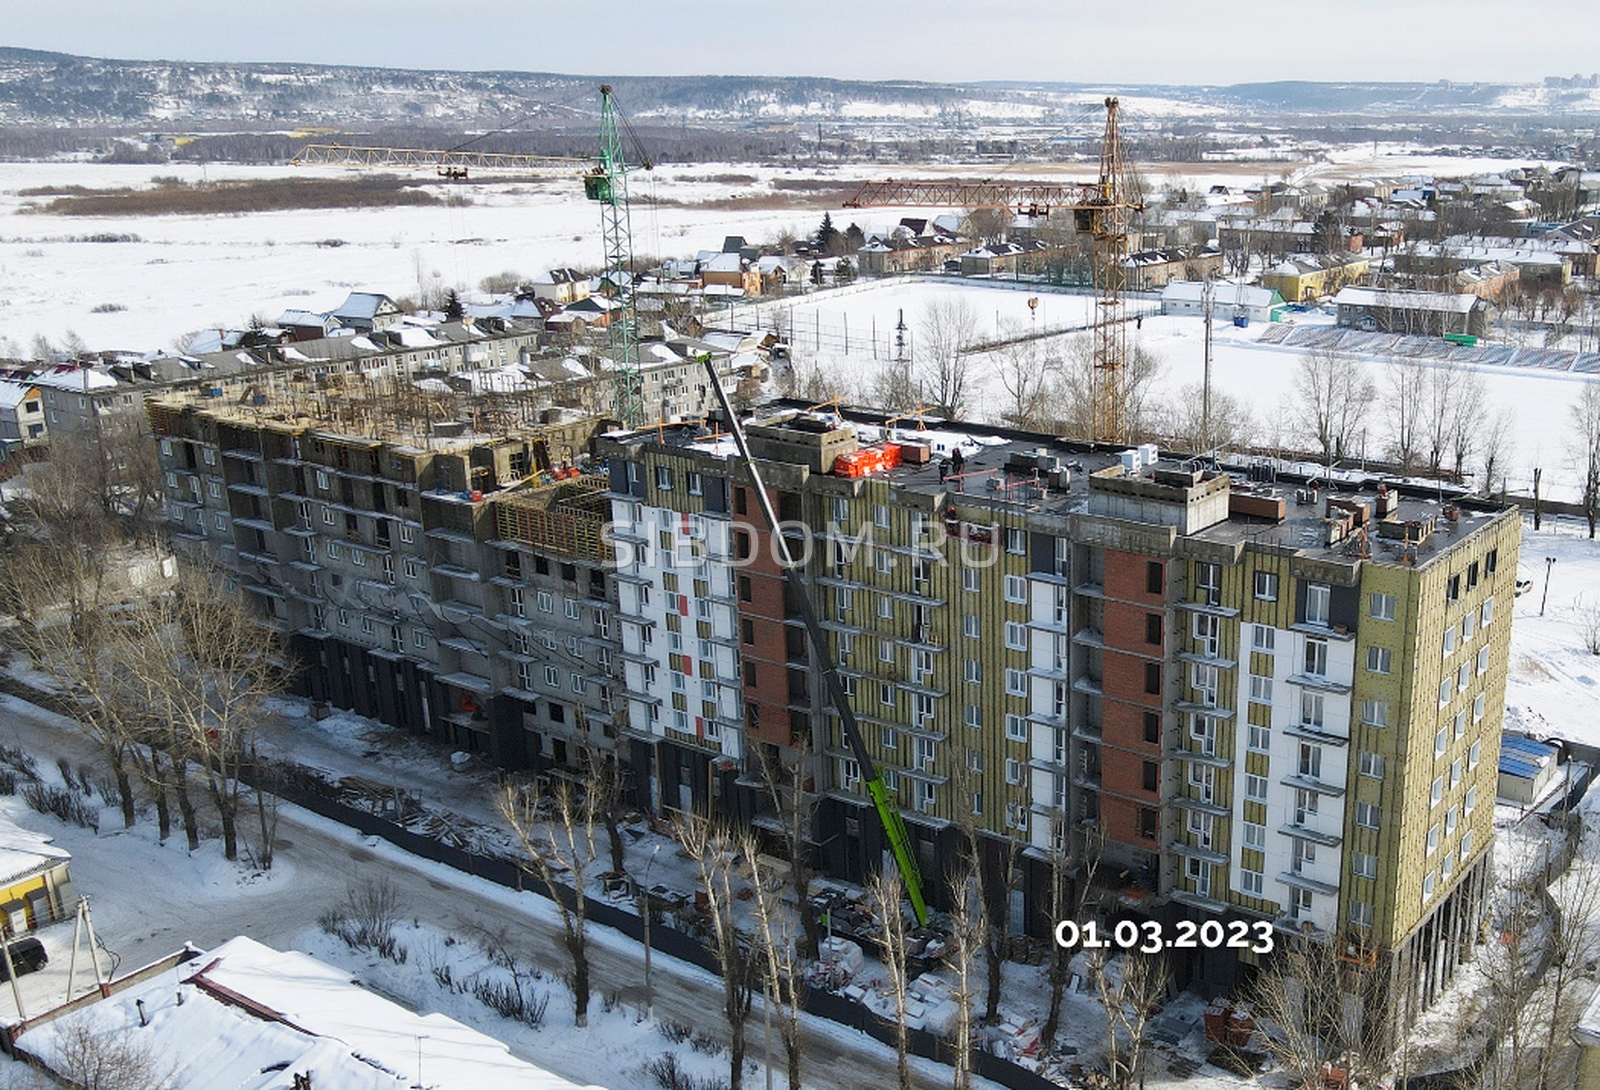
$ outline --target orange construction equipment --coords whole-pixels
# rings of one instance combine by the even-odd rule
[[[861,448],[853,452],[839,455],[835,460],[833,470],[835,475],[850,478],[859,478],[869,474],[894,468],[901,464],[901,449],[899,443],[885,443]]]

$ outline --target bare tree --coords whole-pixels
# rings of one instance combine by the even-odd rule
[[[1203,388],[1198,384],[1190,384],[1179,390],[1167,409],[1167,421],[1163,428],[1177,449],[1198,453],[1213,450],[1237,449],[1250,445],[1256,426],[1249,406],[1244,400],[1214,389],[1210,401],[1209,436],[1203,407],[1204,401]]]
[[[967,352],[976,339],[978,317],[971,304],[962,296],[940,296],[925,305],[918,325],[921,368],[928,376],[925,385],[933,402],[943,414],[951,418],[959,418],[965,409],[970,365]]]
[[[1131,951],[1122,955],[1114,973],[1104,951],[1097,951],[1090,960],[1098,994],[1107,1018],[1106,1058],[1111,1085],[1116,1090],[1127,1090],[1138,1082],[1142,1085],[1148,1024],[1160,1002],[1165,998],[1168,981],[1167,962],[1163,956]]]
[[[1487,495],[1495,491],[1496,479],[1500,480],[1503,492],[1507,465],[1510,461],[1513,451],[1513,438],[1516,416],[1514,408],[1505,404],[1488,417],[1479,442],[1479,452],[1482,468],[1482,474],[1478,490]]]
[[[981,876],[981,859],[967,851],[960,867],[950,878],[949,949],[946,962],[955,974],[955,997],[957,1008],[954,1049],[955,1053],[953,1090],[970,1090],[972,1078],[972,1054],[976,1001],[975,962],[979,952],[985,948],[989,929]]]
[[[705,817],[684,815],[676,824],[677,835],[695,864],[705,896],[705,912],[709,919],[713,953],[717,959],[723,985],[723,1013],[730,1032],[730,1089],[741,1090],[746,1049],[746,1030],[758,977],[759,959],[744,936],[739,933],[734,915],[739,896],[735,880],[739,872],[739,849],[725,829]]]
[[[1418,358],[1396,356],[1387,360],[1383,373],[1389,420],[1389,455],[1406,473],[1411,470],[1419,454],[1419,436],[1423,403],[1428,382],[1426,365]]]
[[[984,244],[991,244],[1004,242],[1015,217],[1009,207],[987,207],[975,209],[968,214],[965,224],[965,231],[976,240]]]
[[[790,886],[801,928],[801,956],[814,961],[819,955],[820,932],[817,915],[810,901],[810,881],[812,876],[810,831],[818,802],[817,795],[806,793],[807,755],[803,749],[796,752],[793,760],[786,765],[776,750],[765,746],[757,746],[755,752],[760,771],[784,836],[788,853]]]
[[[759,951],[766,1004],[777,1009],[780,1019],[780,1033],[785,1053],[787,1080],[790,1087],[801,1088],[801,1015],[804,1004],[803,964],[797,948],[798,938],[793,916],[788,913],[781,901],[782,878],[774,873],[761,854],[756,838],[747,835],[740,840],[740,852],[751,879],[752,895],[761,944]]]
[[[903,885],[898,873],[886,871],[874,875],[868,882],[867,890],[882,945],[885,967],[895,1004],[896,1028],[897,1090],[912,1090],[909,1056],[909,1035],[906,1021],[908,997],[907,964],[907,930],[903,907]]]
[[[1597,523],[1600,523],[1600,383],[1585,382],[1569,411],[1573,431],[1572,438],[1573,453],[1582,475],[1581,501],[1591,539],[1596,537]]]
[[[1104,833],[1096,827],[1085,831],[1077,867],[1078,873],[1075,881],[1072,873],[1074,866],[1068,851],[1069,845],[1067,823],[1064,815],[1057,813],[1053,818],[1050,857],[1050,920],[1056,922],[1070,919],[1084,920],[1089,897],[1103,851]],[[1064,989],[1070,975],[1071,950],[1052,940],[1047,976],[1050,987],[1050,1003],[1040,1039],[1043,1047],[1048,1048],[1053,1044],[1059,1028]]]
[[[1004,345],[996,351],[994,359],[995,371],[1007,395],[1007,403],[1001,419],[1013,427],[1031,429],[1039,428],[1048,414],[1048,390],[1051,372],[1059,366],[1046,356],[1038,339],[1024,336],[1026,330],[1013,328],[1007,334],[1020,338]]]
[[[1369,1084],[1388,1067],[1394,1021],[1385,988],[1385,972],[1356,958],[1346,962],[1333,942],[1313,937],[1292,938],[1268,970],[1258,977],[1249,995],[1258,1019],[1267,1023],[1267,1050],[1302,1083],[1317,1085],[1324,1064],[1335,1064],[1349,1071],[1351,1084]]]
[[[135,1033],[115,1027],[99,1027],[81,1017],[72,1017],[40,1028],[49,1038],[48,1066],[59,1077],[80,1090],[166,1090],[174,1084],[174,1066],[157,1056]]]
[[[499,797],[498,809],[515,834],[536,875],[554,901],[562,926],[562,940],[573,963],[569,982],[574,997],[574,1026],[586,1027],[591,985],[587,927],[589,878],[596,872],[601,853],[597,844],[595,803],[589,794],[582,794],[565,778],[557,783],[550,815],[541,817],[537,798],[513,786],[506,787]]]
[[[1069,340],[1049,386],[1047,400],[1054,408],[1052,415],[1058,431],[1073,437],[1087,437],[1093,434],[1093,395],[1095,371],[1092,339],[1080,335]],[[1131,442],[1150,436],[1156,424],[1155,386],[1162,367],[1161,357],[1136,344],[1124,362],[1122,385],[1125,417]]]
[[[1299,429],[1307,441],[1315,443],[1322,457],[1329,462],[1341,460],[1350,454],[1377,393],[1360,360],[1344,358],[1329,349],[1311,349],[1302,358],[1293,385],[1292,408]]]

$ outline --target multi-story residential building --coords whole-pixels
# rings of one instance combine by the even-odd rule
[[[1037,437],[951,424],[917,442],[860,447],[881,430],[788,411],[749,425],[751,448],[797,550],[862,731],[903,811],[934,900],[963,828],[1027,846],[1022,895],[1042,927],[1051,852],[1101,853],[1101,871],[1145,892],[1121,901],[1167,919],[1268,921],[1279,930],[1334,943],[1353,961],[1386,965],[1421,1010],[1451,976],[1483,912],[1519,523],[1515,511],[1362,483],[1335,494],[1159,462],[1150,447],[1114,456]],[[689,427],[603,436],[619,543],[619,612],[627,671],[627,756],[657,805],[750,814],[761,810],[759,746],[809,752],[818,805],[814,836],[823,866],[855,880],[879,866],[885,845],[773,557],[744,469],[727,438]],[[1178,974],[1224,988],[1249,972],[1249,952],[1175,951]]]
[[[305,417],[306,404],[262,392],[245,407],[196,396],[172,395],[149,402],[149,418],[160,445],[172,537],[180,549],[208,557],[226,570],[283,632],[299,666],[305,695],[434,737],[509,765],[581,765],[584,749],[611,749],[615,592],[603,530],[609,507],[603,478],[583,477],[572,466],[599,426],[596,418],[481,433],[464,421],[407,421],[351,399],[326,401],[321,408],[347,425]]]

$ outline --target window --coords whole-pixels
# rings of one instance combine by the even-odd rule
[[[963,571],[963,587],[966,592],[977,592],[980,588],[980,569],[973,567],[965,567]]]
[[[1351,924],[1356,927],[1367,928],[1372,926],[1374,915],[1373,906],[1368,902],[1355,901],[1350,904],[1349,919]]]
[[[1027,649],[1026,628],[1024,624],[1013,622],[1007,622],[1005,626],[1005,643],[1008,648],[1015,650],[1023,650]]]
[[[1440,825],[1436,823],[1430,827],[1426,835],[1426,842],[1425,855],[1430,856],[1434,854],[1438,849],[1440,836]]]
[[[1153,792],[1159,790],[1159,763],[1145,760],[1142,764],[1142,786],[1144,790]]]
[[[1026,601],[1026,579],[1019,575],[1006,575],[1005,580],[1005,599],[1010,602],[1021,603]]]
[[[932,772],[935,753],[935,744],[932,738],[916,737],[914,741],[916,767],[925,772]]]
[[[880,574],[887,574],[892,573],[895,567],[895,560],[894,555],[885,549],[876,549],[874,553],[874,568]]]
[[[343,546],[337,541],[330,540],[327,544],[327,554],[330,559],[339,559],[343,554]]]
[[[1196,651],[1209,657],[1216,657],[1220,651],[1220,618],[1207,614],[1196,614],[1194,618],[1194,638],[1196,642]]]
[[[577,601],[569,598],[564,600],[564,614],[567,619],[576,620],[579,618],[579,606]]]
[[[1454,806],[1447,811],[1444,827],[1445,836],[1449,836],[1454,834],[1459,823],[1460,813],[1460,807]]]
[[[1384,759],[1381,754],[1369,752],[1361,752],[1359,760],[1359,775],[1380,779],[1384,776]]]
[[[1477,616],[1475,612],[1469,612],[1463,616],[1461,624],[1461,636],[1463,644],[1470,639],[1473,634],[1475,621]]]
[[[879,698],[880,704],[886,707],[894,707],[896,703],[896,698],[895,689],[893,685],[887,682],[880,682],[879,687]]]
[[[1005,533],[1005,548],[1007,553],[1014,555],[1025,555],[1027,548],[1026,534],[1022,529],[1006,528]]]
[[[1320,730],[1324,725],[1324,713],[1325,705],[1323,695],[1319,693],[1306,692],[1302,693],[1301,725]]]
[[[1422,898],[1425,904],[1433,896],[1436,885],[1436,876],[1434,872],[1430,872],[1424,876],[1422,887]],[[1457,577],[1452,577],[1453,582]]]
[[[1331,595],[1331,589],[1328,584],[1310,583],[1306,585],[1306,623],[1324,625],[1328,624]]]
[[[1390,674],[1392,658],[1390,649],[1370,645],[1367,649],[1366,662],[1366,668],[1368,672],[1376,674]]]
[[[892,663],[896,661],[896,649],[893,641],[886,639],[879,641],[878,657],[881,662]]]
[[[1363,701],[1362,714],[1362,722],[1366,725],[1376,727],[1387,727],[1389,706],[1386,702],[1367,698]]]
[[[1488,598],[1483,603],[1480,612],[1480,628],[1485,628],[1489,626],[1493,618],[1494,606],[1494,599]]]
[[[1321,746],[1312,743],[1302,742],[1299,747],[1299,760],[1298,769],[1300,775],[1315,779],[1320,778],[1321,768]]]
[[[1481,754],[1481,741],[1475,741],[1471,746],[1469,750],[1468,761],[1468,769],[1475,769],[1479,763]]]
[[[1147,712],[1144,715],[1144,740],[1148,743],[1157,744],[1160,740],[1161,721],[1159,713]]]
[[[1015,696],[1028,696],[1027,674],[1025,670],[1008,668],[1004,676],[1006,693]]]
[[[1214,606],[1220,604],[1221,595],[1220,576],[1220,565],[1206,562],[1194,562],[1196,601]]]
[[[1484,715],[1486,700],[1486,694],[1480,693],[1475,698],[1472,705],[1472,720],[1475,724],[1480,721]]]
[[[1453,687],[1452,680],[1449,676],[1440,682],[1438,693],[1438,703],[1442,707],[1448,704],[1451,698]]]
[[[966,682],[975,684],[981,682],[981,660],[969,659],[964,662],[964,677]]]
[[[1158,811],[1151,808],[1140,808],[1138,814],[1138,834],[1141,839],[1156,840],[1158,827]]]
[[[366,555],[364,551],[357,549],[351,549],[351,559],[356,566],[365,566],[366,562]],[[330,553],[334,545],[330,542]]]
[[[892,750],[898,750],[899,743],[898,736],[898,731],[892,727],[882,727],[880,730],[880,744],[882,748]]]
[[[1258,570],[1254,574],[1254,597],[1259,600],[1268,601],[1273,601],[1277,600],[1278,582],[1278,577],[1276,573]]]
[[[692,495],[703,495],[703,480],[702,475],[698,472],[691,471],[686,474],[686,483],[688,493]]]
[[[1265,801],[1267,796],[1267,777],[1247,774],[1245,778],[1245,798],[1254,801]]]
[[[673,473],[670,467],[659,464],[656,468],[656,486],[659,490],[670,491],[673,486]]]
[[[1369,614],[1373,619],[1378,620],[1392,621],[1395,617],[1396,599],[1394,595],[1375,592],[1369,596]]]
[[[1479,650],[1476,659],[1476,673],[1481,675],[1487,672],[1489,668],[1490,658],[1490,647],[1486,645]]]
[[[881,619],[892,619],[894,615],[894,600],[888,594],[878,595],[877,606],[877,616]]]
[[[1472,845],[1474,839],[1473,830],[1467,829],[1461,836],[1459,852],[1460,857],[1463,861],[1467,860],[1470,856]]]
[[[1461,574],[1452,574],[1447,581],[1447,600],[1451,602],[1459,600],[1461,589]]]
[[[840,768],[841,785],[846,789],[852,789],[859,785],[860,777],[860,767],[857,761],[853,759],[841,759]]]
[[[936,804],[935,784],[930,781],[918,781],[915,788],[916,805],[919,812],[931,812]]]
[[[1473,662],[1463,662],[1457,673],[1458,689],[1464,691],[1470,684],[1473,667]]]
[[[1468,788],[1465,794],[1463,805],[1464,813],[1471,814],[1475,808],[1477,796],[1477,787],[1475,785]]]
[[[976,639],[980,637],[980,620],[977,614],[965,614],[963,624],[964,635],[968,638]]]
[[[981,750],[973,749],[967,750],[967,764],[970,771],[980,774],[983,770],[983,754]]]
[[[1453,625],[1445,629],[1442,643],[1444,657],[1447,657],[1455,652],[1457,641],[1457,631]]]
[[[1319,677],[1327,675],[1328,651],[1328,644],[1326,640],[1316,639],[1307,639],[1305,644],[1304,663],[1304,671],[1307,675]]]
[[[1149,613],[1146,617],[1146,625],[1145,642],[1150,645],[1159,646],[1163,643],[1163,618],[1161,614]]]
[[[1380,807],[1376,803],[1358,802],[1356,808],[1356,822],[1358,826],[1370,829],[1378,829],[1380,824]]]
[[[1164,568],[1163,563],[1156,561],[1147,561],[1147,593],[1158,595],[1164,594],[1165,587]]]
[[[877,527],[886,529],[890,527],[890,508],[886,505],[874,505],[874,523]]]
[[[336,612],[336,618],[337,622],[340,627],[348,627],[349,623],[349,614],[347,609],[341,607]]]
[[[1005,776],[1007,784],[1012,785],[1018,785],[1021,781],[1021,762],[1014,758],[1007,758],[1005,764]]]
[[[372,635],[374,632],[374,623],[371,617],[363,616],[361,623],[361,629],[364,635]]]
[[[1254,702],[1271,705],[1273,697],[1273,678],[1257,675],[1250,675],[1249,699]]]
[[[1264,824],[1254,823],[1246,821],[1243,825],[1243,842],[1246,847],[1258,850],[1264,850],[1266,841],[1266,828]]]
[[[1371,854],[1357,852],[1352,855],[1351,871],[1354,876],[1366,878],[1376,878],[1378,865],[1377,857]]]
[[[1466,727],[1467,709],[1460,709],[1455,715],[1452,722],[1452,740],[1458,740],[1464,736]]]
[[[1247,730],[1247,748],[1252,751],[1261,752],[1267,752],[1270,748],[1271,731],[1268,727],[1249,724]]]
[[[964,722],[967,727],[973,729],[981,729],[982,721],[981,709],[978,705],[965,705],[964,712]]]
[[[1262,895],[1264,886],[1264,872],[1245,870],[1241,869],[1240,874],[1240,882],[1241,892],[1258,897]]]
[[[1438,805],[1442,801],[1444,786],[1444,781],[1442,777],[1437,777],[1432,782],[1430,789],[1430,807]]]
[[[1447,747],[1449,739],[1449,727],[1441,727],[1436,732],[1434,740],[1434,757],[1442,756]]]
[[[1161,665],[1157,663],[1147,663],[1145,667],[1145,692],[1149,694],[1160,694],[1162,689]]]
[[[1191,668],[1191,685],[1195,692],[1196,702],[1206,707],[1217,707],[1219,672],[1215,666],[1202,663],[1192,663]]]
[[[1275,651],[1275,629],[1266,625],[1252,625],[1252,650],[1269,654]]]
[[[405,523],[401,523],[399,529],[399,540],[403,543],[413,543],[413,531],[411,526]]]
[[[214,514],[213,519],[214,528],[220,531],[227,530],[227,518],[225,514],[219,512]]]

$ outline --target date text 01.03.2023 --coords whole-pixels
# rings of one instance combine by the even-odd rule
[[[1270,954],[1274,948],[1273,927],[1269,921],[1206,921],[1202,923],[1180,919],[1168,935],[1162,923],[1153,920],[1139,921],[1123,918],[1104,932],[1094,920],[1081,924],[1069,920],[1058,923],[1054,930],[1055,941],[1064,948],[1109,949],[1155,953],[1170,949],[1223,948],[1247,949],[1256,954]]]

